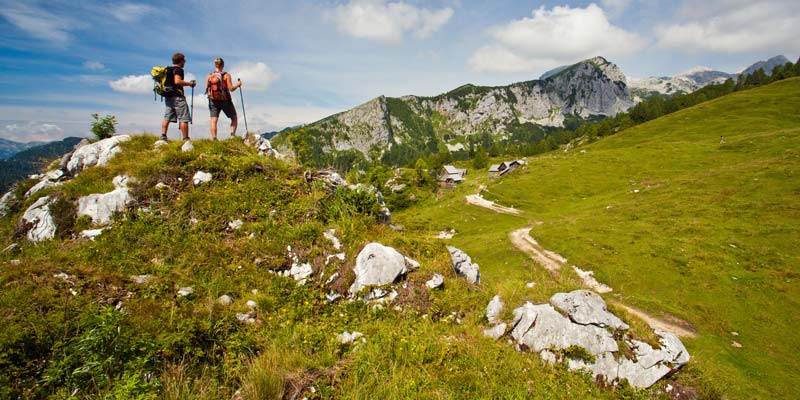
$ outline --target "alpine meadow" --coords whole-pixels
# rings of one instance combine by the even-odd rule
[[[800,71],[796,39],[800,34],[800,3],[788,0],[691,2],[597,1],[362,0],[238,2],[0,1],[0,57],[5,65],[0,108],[0,389],[1,399],[233,399],[600,399],[719,400],[800,398]]]

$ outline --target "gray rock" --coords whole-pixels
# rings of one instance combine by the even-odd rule
[[[81,231],[80,235],[82,238],[89,239],[93,241],[94,241],[96,237],[101,235],[103,231],[103,229],[93,229],[89,230],[85,230]]]
[[[145,284],[149,282],[153,279],[153,275],[133,275],[130,277],[134,282],[135,283],[141,285]]]
[[[181,147],[181,151],[184,152],[190,152],[194,150],[194,147],[191,141],[187,140],[186,140]]]
[[[27,198],[44,189],[58,186],[62,184],[59,180],[65,175],[63,171],[57,169],[57,170],[50,171],[40,177],[40,181],[32,187],[26,192],[24,197]]]
[[[179,297],[184,297],[192,295],[194,291],[192,287],[182,287],[178,290],[177,295]]]
[[[9,210],[9,205],[11,201],[16,199],[16,197],[13,186],[12,189],[3,195],[0,199],[0,218],[4,217],[8,214]]]
[[[255,313],[253,312],[249,312],[247,313],[236,313],[236,317],[239,321],[250,324],[254,324],[256,322]]]
[[[113,216],[115,212],[121,212],[125,210],[129,203],[134,201],[133,197],[129,192],[127,185],[130,180],[128,176],[118,176],[114,178],[113,182],[116,189],[111,192],[103,194],[93,194],[79,198],[78,203],[78,216],[90,216],[94,224],[101,225],[110,225],[113,221]]]
[[[484,336],[486,336],[496,340],[503,336],[505,334],[507,326],[506,323],[501,323],[491,328],[487,329],[483,331]]]
[[[549,364],[555,364],[557,361],[556,354],[548,350],[544,350],[539,353],[540,358],[546,363]]]
[[[323,231],[323,236],[331,242],[335,250],[341,250],[341,244],[339,240],[335,235],[336,232],[335,229],[330,229],[324,232]]]
[[[194,186],[198,186],[204,183],[211,181],[213,177],[211,173],[209,173],[202,171],[197,171],[195,175],[193,177],[193,182]]]
[[[251,310],[255,310],[257,307],[257,302],[253,300],[249,300],[246,302],[246,306]]]
[[[240,229],[243,225],[243,221],[241,219],[237,219],[232,221],[228,222],[227,229],[230,231],[232,231]]]
[[[12,243],[3,249],[0,253],[5,254],[14,254],[18,252],[19,252],[19,247],[17,243]]]
[[[434,289],[442,287],[444,283],[444,278],[441,274],[435,273],[431,279],[426,282],[426,286],[430,289]]]
[[[519,344],[527,346],[531,351],[538,352],[548,349],[565,349],[572,346],[578,346],[582,347],[592,354],[600,354],[604,352],[618,352],[618,346],[612,334],[606,330],[593,325],[581,325],[575,324],[559,313],[550,304],[535,305],[527,303],[514,311],[515,327],[512,331],[512,336]]]
[[[354,270],[356,277],[355,281],[351,286],[349,291],[354,294],[360,291],[362,288],[370,286],[379,286],[391,283],[395,281],[400,277],[406,274],[410,270],[405,257],[396,250],[390,247],[374,242],[366,245],[362,250],[357,257]]]
[[[21,223],[28,228],[26,237],[32,242],[38,242],[54,238],[57,229],[49,208],[52,202],[50,197],[45,196],[40,198],[27,209],[21,218]]]
[[[112,157],[121,151],[120,144],[131,139],[130,135],[120,135],[105,139],[92,144],[87,144],[76,149],[72,154],[67,164],[67,171],[73,175],[86,168],[94,166],[102,166],[107,164]]]
[[[229,305],[233,303],[233,298],[230,296],[226,294],[221,296],[217,299],[217,303],[221,304],[221,305],[225,306]]]
[[[479,264],[473,263],[470,257],[464,252],[452,246],[446,246],[451,256],[452,264],[454,270],[457,275],[466,278],[469,283],[478,284],[480,280]]]
[[[169,187],[168,185],[162,182],[158,182],[155,186],[155,189],[160,190],[168,189]]]
[[[265,138],[262,136],[257,134],[247,133],[243,138],[243,143],[248,146],[255,147],[258,151],[260,155],[266,156],[270,156],[278,158],[282,158],[282,155],[276,150],[272,146],[270,140]]]
[[[158,140],[154,143],[153,148],[156,149],[164,145],[167,145],[168,143],[167,141],[163,140]]]
[[[500,315],[504,306],[504,304],[501,299],[499,295],[495,295],[489,303],[486,309],[485,315],[490,324],[497,324],[500,320]]]
[[[337,335],[336,340],[341,344],[350,344],[354,342],[358,339],[363,337],[362,333],[355,331],[351,333],[346,331],[341,334]],[[363,338],[362,341],[366,341]]]
[[[606,304],[602,298],[594,292],[587,290],[577,290],[567,293],[557,293],[551,297],[550,302],[554,306],[568,314],[571,320],[576,323],[583,325],[593,324],[602,327],[610,327],[614,329],[621,329],[626,330],[630,327],[616,316],[608,312]]]

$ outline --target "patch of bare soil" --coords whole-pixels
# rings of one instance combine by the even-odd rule
[[[480,194],[474,194],[466,196],[466,200],[468,204],[474,205],[486,208],[496,212],[514,215],[521,215],[521,211],[510,207],[507,207],[496,204],[495,202],[484,199]]]

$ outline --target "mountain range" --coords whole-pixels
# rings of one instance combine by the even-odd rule
[[[430,97],[409,95],[397,98],[380,96],[358,106],[307,125],[285,130],[278,134],[272,133],[278,145],[287,148],[291,137],[297,133],[302,133],[302,141],[307,144],[312,154],[336,155],[347,153],[349,158],[364,156],[369,159],[379,156],[395,165],[407,163],[421,155],[433,153],[442,148],[465,149],[470,137],[490,136],[503,139],[516,132],[539,134],[549,129],[568,127],[589,119],[612,117],[631,108],[642,99],[657,95],[669,95],[692,92],[712,83],[721,83],[730,78],[737,79],[739,75],[698,67],[670,77],[627,78],[618,66],[604,58],[599,56],[546,72],[537,79],[503,86],[479,86],[467,84],[445,93]],[[760,61],[740,73],[747,74],[762,67],[769,70],[788,61],[783,55]]]
[[[22,143],[6,139],[0,138],[0,160],[4,160],[9,158],[21,151],[37,146],[44,144],[46,142],[34,142]]]

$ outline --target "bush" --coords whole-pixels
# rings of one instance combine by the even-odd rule
[[[106,139],[112,136],[116,133],[116,120],[114,115],[108,115],[103,118],[99,118],[99,114],[95,113],[91,117],[95,120],[91,124],[92,128],[91,129],[92,133],[96,136],[98,140]]]

